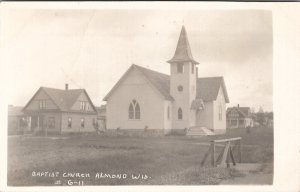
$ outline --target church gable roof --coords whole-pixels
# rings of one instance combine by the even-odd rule
[[[181,30],[181,31],[177,45],[175,52],[175,53],[172,59],[168,61],[168,63],[179,62],[185,62],[189,61],[195,64],[200,64],[196,61],[195,61],[192,55],[190,46],[187,35],[184,25]]]
[[[106,101],[110,95],[115,90],[131,69],[136,69],[142,73],[146,78],[159,92],[165,99],[169,100],[173,100],[173,98],[170,94],[170,76],[159,72],[155,71],[136,65],[133,64],[129,69],[117,83],[112,89],[105,97],[103,100]],[[212,101],[216,100],[217,97],[221,86],[224,94],[225,100],[228,104],[229,101],[223,77],[209,77],[207,78],[198,78],[197,83],[197,94],[196,98],[198,99],[202,99],[204,101]]]
[[[131,66],[120,79],[111,90],[104,98],[104,99],[102,100],[107,101],[110,96],[114,91],[121,83],[124,80],[131,70],[135,69],[139,71],[151,84],[165,99],[169,100],[173,100],[173,99],[169,92],[170,88],[170,80],[168,75],[161,73],[133,64]]]
[[[172,96],[170,94],[170,79],[168,75],[155,71],[135,65],[135,67],[145,75],[145,76],[152,84],[165,98],[169,100],[173,100]]]
[[[211,101],[216,100],[217,97],[221,86],[224,94],[224,97],[226,102],[229,103],[229,100],[223,77],[207,77],[205,78],[198,78],[197,81],[197,95],[196,97],[204,100],[205,101]]]

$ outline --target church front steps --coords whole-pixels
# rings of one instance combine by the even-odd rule
[[[215,135],[214,132],[213,132],[207,128],[205,127],[191,127],[187,132],[187,134],[185,135],[190,136],[204,136],[211,135]]]

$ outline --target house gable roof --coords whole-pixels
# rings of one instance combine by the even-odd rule
[[[105,96],[104,101],[107,101],[108,98],[119,85],[125,77],[129,72],[130,70],[135,69],[136,69],[142,73],[146,78],[159,92],[165,99],[170,100],[174,100],[173,98],[170,94],[170,76],[159,72],[155,71],[136,65],[133,64],[126,72],[116,84],[109,93]],[[198,99],[202,99],[204,101],[212,101],[216,100],[217,97],[221,86],[224,94],[225,100],[228,104],[229,100],[223,77],[210,77],[208,78],[198,78],[197,83],[197,94],[196,98]]]
[[[250,111],[250,107],[231,107],[227,108],[227,110],[226,114],[228,114],[232,111],[234,110],[238,112],[241,117],[251,117]]]
[[[33,97],[31,99],[26,105],[23,109],[24,110],[26,110],[26,108],[36,96],[40,91],[44,91],[54,103],[58,108],[61,111],[66,112],[70,112],[71,110],[71,108],[77,100],[79,96],[83,93],[86,95],[95,113],[96,111],[96,109],[90,98],[85,90],[86,89],[73,89],[65,90],[52,88],[44,87],[40,87]]]

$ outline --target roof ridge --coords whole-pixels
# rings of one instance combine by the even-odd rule
[[[232,106],[234,107],[229,107],[227,108],[228,112],[232,110],[236,110],[242,114],[243,116],[247,117],[250,115],[245,114],[244,111],[241,110],[241,108],[248,109],[250,110],[250,107],[240,107]]]
[[[61,91],[59,89],[55,89],[51,88],[41,87],[40,90],[44,90],[46,94],[47,94],[50,99],[51,97],[51,99],[57,107],[61,110],[62,110],[61,106],[56,102],[55,98],[53,98],[52,94],[48,94],[50,93],[46,90],[48,89],[57,90]]]
[[[211,76],[209,77],[199,77],[196,79],[203,79],[216,78],[225,78],[222,76]]]
[[[133,64],[131,64],[135,67],[140,68],[144,70],[148,70],[148,71],[163,75],[170,77],[170,75],[157,71],[144,67],[139,65]]]
[[[45,89],[49,89],[61,91],[67,91],[80,90],[86,90],[82,88],[78,89],[67,89],[69,90],[56,88],[49,87],[45,87],[41,86],[40,88]]]
[[[132,69],[136,70],[142,74],[164,97],[170,100],[173,100],[173,98],[170,94],[170,75],[147,68],[139,65],[133,64],[131,66],[119,80],[106,96],[105,96],[103,100],[107,102],[108,97],[112,94],[115,89],[121,84],[121,80],[125,78],[125,76],[129,74],[129,73]],[[227,103],[229,103],[227,92],[224,81],[224,77],[222,76],[216,76],[212,77],[207,77],[197,78],[196,94],[196,98],[199,98],[205,101],[210,101],[215,100],[219,92],[220,88],[221,87],[222,87],[224,96]]]

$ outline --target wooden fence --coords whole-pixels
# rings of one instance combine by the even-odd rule
[[[227,165],[227,167],[230,167],[230,160],[234,166],[235,166],[237,162],[241,164],[242,159],[241,148],[241,137],[236,137],[238,138],[233,138],[216,140],[212,140],[209,149],[205,155],[201,163],[201,166],[204,166],[205,162],[209,155],[211,156],[211,166],[215,167],[219,166],[224,167]],[[216,160],[216,147],[218,146],[223,147],[223,149],[219,155]],[[237,157],[233,156],[235,151],[237,151]]]

